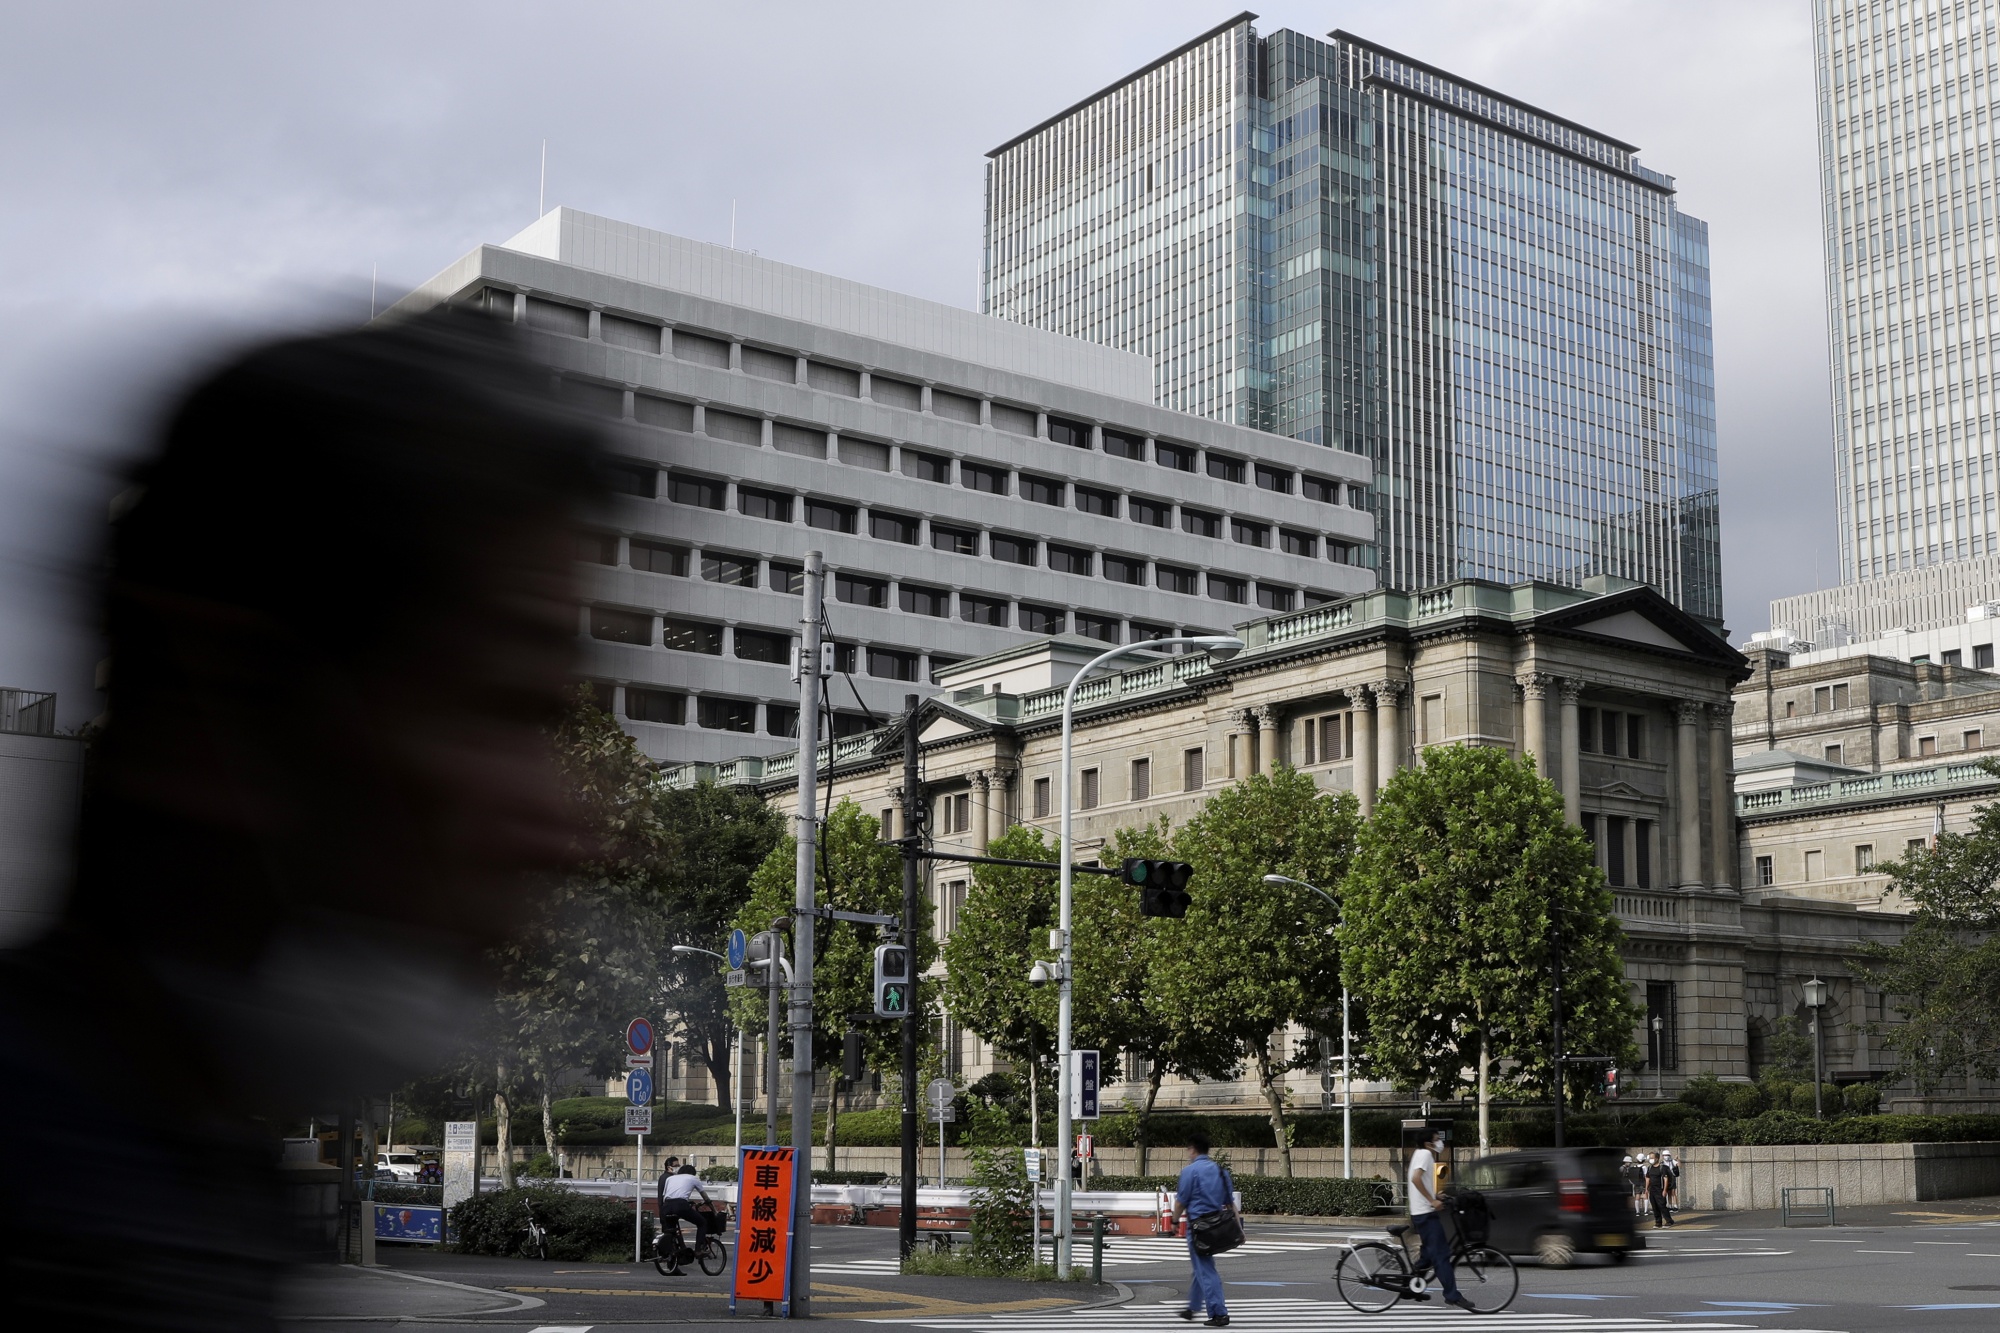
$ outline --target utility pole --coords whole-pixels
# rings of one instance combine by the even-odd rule
[[[824,580],[822,553],[813,550],[806,555],[800,657],[799,759],[798,764],[794,933],[794,971],[791,1012],[794,1059],[792,1109],[792,1141],[794,1153],[794,1231],[791,1252],[790,1314],[797,1319],[811,1315],[811,1160],[814,1058],[813,1051],[813,988],[817,821],[816,800],[819,723],[819,692]]]
[[[1556,1148],[1565,1147],[1564,1114],[1564,1078],[1565,1072],[1562,995],[1562,963],[1563,941],[1560,908],[1553,915],[1555,949],[1553,963],[1553,1060],[1552,1081],[1554,1089],[1553,1122],[1553,1143]]]
[[[910,961],[910,995],[901,1026],[901,1070],[902,1092],[899,1235],[899,1253],[906,1257],[915,1252],[920,1122],[918,1096],[918,1015],[923,1011],[918,1001],[918,981],[916,967],[920,897],[919,863],[920,837],[927,807],[921,787],[919,737],[917,732],[919,695],[905,696],[903,760],[903,821],[901,845],[903,886],[902,941]]]

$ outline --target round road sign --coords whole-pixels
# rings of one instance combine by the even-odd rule
[[[744,931],[739,928],[731,931],[727,947],[727,960],[731,970],[740,970],[744,968],[747,955],[747,938]]]
[[[654,1041],[653,1029],[648,1019],[641,1017],[632,1020],[628,1026],[627,1035],[628,1047],[632,1054],[642,1056],[648,1054],[652,1049]]]
[[[635,1068],[628,1072],[626,1084],[628,1099],[634,1106],[645,1106],[650,1104],[653,1094],[653,1081],[650,1072],[644,1068]]]
[[[926,1098],[934,1113],[939,1109],[951,1106],[955,1100],[956,1088],[949,1079],[938,1078],[928,1084],[926,1090]]]

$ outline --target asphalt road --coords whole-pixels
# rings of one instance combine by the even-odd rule
[[[1646,1232],[1651,1248],[1620,1267],[1592,1258],[1560,1271],[1522,1261],[1520,1297],[1505,1314],[1479,1317],[1433,1303],[1404,1303],[1384,1315],[1360,1315],[1341,1302],[1330,1277],[1351,1228],[1252,1222],[1250,1244],[1221,1262],[1235,1328],[1283,1330],[1431,1329],[1473,1322],[1520,1331],[1564,1330],[1568,1333],[1645,1333],[1672,1328],[1826,1330],[1844,1333],[2000,1329],[2000,1219],[1971,1212],[1926,1223],[1784,1229],[1697,1219],[1669,1232]],[[662,1278],[650,1266],[562,1264],[476,1258],[384,1247],[386,1271],[320,1270],[301,1276],[292,1325],[331,1323],[354,1330],[420,1322],[441,1329],[585,1330],[743,1323],[762,1315],[728,1316],[726,1276]],[[1188,1327],[1177,1319],[1187,1268],[1177,1241],[1139,1238],[1110,1242],[1102,1287],[899,1276],[891,1230],[819,1227],[813,1234],[816,1323],[1026,1333],[1135,1333]]]

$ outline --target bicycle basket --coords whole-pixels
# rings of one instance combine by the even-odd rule
[[[1491,1217],[1488,1204],[1483,1194],[1477,1191],[1465,1190],[1450,1195],[1449,1200],[1455,1222],[1460,1235],[1468,1245],[1484,1245],[1488,1239]]]
[[[706,1234],[723,1234],[726,1230],[726,1221],[720,1210],[712,1205],[697,1205],[695,1210],[702,1232]]]

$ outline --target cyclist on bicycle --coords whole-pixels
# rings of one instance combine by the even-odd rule
[[[696,1169],[693,1165],[682,1165],[678,1171],[662,1175],[659,1186],[659,1215],[663,1234],[670,1219],[674,1221],[673,1231],[663,1237],[670,1257],[669,1262],[677,1266],[679,1254],[680,1222],[685,1220],[694,1230],[694,1238],[699,1243],[703,1230],[703,1221],[692,1200],[698,1195],[704,1205],[712,1207],[712,1203],[700,1185]]]
[[[1436,1191],[1437,1154],[1442,1151],[1443,1134],[1434,1129],[1412,1155],[1407,1174],[1409,1209],[1412,1225],[1421,1239],[1423,1260],[1442,1287],[1446,1303],[1471,1311],[1478,1308],[1460,1293],[1455,1282],[1450,1247],[1440,1210],[1440,1201]]]

